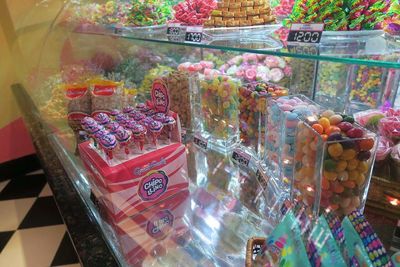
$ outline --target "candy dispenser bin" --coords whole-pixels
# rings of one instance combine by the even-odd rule
[[[348,101],[349,101],[346,105],[346,113],[351,114],[361,111],[373,108],[376,108],[382,104],[383,94],[385,90],[386,81],[388,76],[388,69],[378,67],[360,66],[353,66],[351,69],[350,79],[351,83],[349,89],[349,96]]]
[[[290,83],[290,92],[294,94],[302,94],[312,99],[314,95],[314,86],[318,62],[318,61],[299,59],[293,59],[289,62],[292,68],[292,75]]]
[[[315,97],[315,101],[319,104],[325,107],[333,110],[339,112],[344,112],[347,97],[346,92],[348,77],[350,66],[342,63],[328,62],[320,61],[318,67],[317,78]]]
[[[196,125],[196,132],[208,141],[216,150],[227,151],[239,142],[239,120],[238,109],[239,103],[238,94],[240,85],[240,81],[234,79],[225,75],[218,75],[214,76],[210,75],[201,75],[199,85],[200,90],[192,90],[195,92],[197,91],[200,95],[200,110],[195,111],[195,114],[198,114]]]
[[[292,95],[275,99],[273,98],[268,98],[267,109],[265,143],[265,162],[268,171],[272,177],[278,179],[277,184],[282,184],[282,188],[287,191],[290,185],[290,181],[293,175],[293,161],[295,140],[294,139],[296,127],[299,120],[298,118],[310,116],[317,113],[320,108],[316,103],[303,95]]]
[[[378,138],[375,134],[355,123],[353,118],[349,116],[341,116],[330,111],[324,111],[321,116],[313,116],[299,122],[296,131],[296,150],[294,160],[294,173],[292,197],[300,199],[312,208],[316,216],[322,208],[335,211],[337,215],[342,216],[348,214],[355,209],[364,207],[370,182]]]
[[[264,157],[265,136],[264,138],[265,130],[265,121],[267,98],[270,97],[276,97],[288,95],[287,89],[279,86],[262,83],[258,83],[256,84],[248,84],[239,88],[239,108],[240,134],[241,144],[247,148],[252,154],[260,159]]]

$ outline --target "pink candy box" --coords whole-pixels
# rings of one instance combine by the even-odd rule
[[[89,142],[79,144],[80,155],[87,169],[93,178],[92,183],[99,189],[101,202],[104,203],[110,218],[115,222],[119,222],[128,216],[134,215],[141,211],[154,205],[162,200],[188,188],[187,165],[185,146],[180,143],[174,143],[144,154],[138,155],[134,158],[120,164],[113,166],[109,166],[100,156],[96,151],[91,148]]]
[[[119,223],[114,225],[117,232],[117,237],[122,249],[124,255],[129,264],[133,266],[142,266],[143,262],[146,257],[153,257],[150,255],[165,253],[168,248],[170,249],[178,246],[184,244],[190,230],[188,224],[184,221],[184,217],[190,210],[190,194],[188,190],[180,192],[156,205],[140,213],[135,216],[129,217]]]

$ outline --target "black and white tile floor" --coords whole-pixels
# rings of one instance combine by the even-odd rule
[[[5,181],[0,182],[0,267],[47,267],[51,266],[76,267],[80,266],[77,256],[62,220],[42,169],[28,174]]]

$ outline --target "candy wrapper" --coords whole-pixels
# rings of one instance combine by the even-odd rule
[[[399,142],[400,140],[400,116],[396,116],[398,117],[390,117],[382,118],[379,122],[379,131],[381,135],[386,137],[390,139],[395,143]]]
[[[346,245],[349,255],[351,266],[363,266],[386,267],[391,267],[393,265],[382,243],[371,226],[359,210],[355,210],[346,217],[344,218],[342,223],[346,239],[345,240]]]
[[[113,109],[119,109],[122,101],[122,83],[109,80],[98,79],[90,80],[91,94],[91,106],[92,116],[95,116],[96,114],[101,112],[109,114]]]

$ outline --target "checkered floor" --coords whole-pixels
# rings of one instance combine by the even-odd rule
[[[46,267],[51,266],[76,267],[80,266],[77,256],[62,220],[45,177],[42,170],[40,170],[6,181],[0,182],[0,266],[25,267]]]

